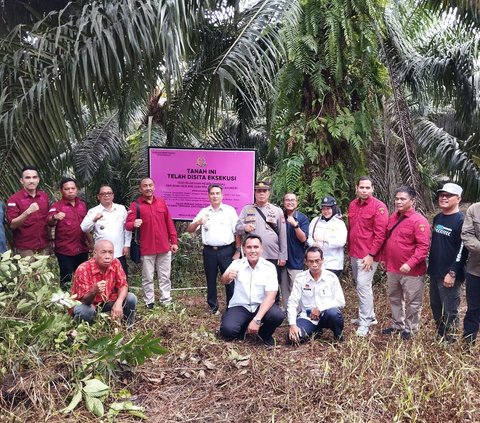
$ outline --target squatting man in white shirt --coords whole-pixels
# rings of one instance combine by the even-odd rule
[[[221,277],[221,282],[225,284],[235,283],[235,288],[233,296],[229,303],[227,311],[223,314],[220,330],[223,337],[228,340],[239,339],[244,339],[246,334],[257,335],[269,349],[275,347],[275,341],[272,335],[277,327],[280,326],[285,317],[284,313],[275,302],[278,286],[277,275],[275,265],[261,257],[263,251],[261,238],[257,235],[247,235],[242,244],[245,258],[234,260]]]
[[[287,308],[289,327],[289,337],[292,343],[298,343],[325,329],[332,329],[335,340],[341,340],[344,326],[344,320],[341,310],[345,305],[344,295],[337,276],[332,272],[323,268],[323,252],[319,247],[313,246],[307,249],[305,255],[305,264],[308,269],[297,276],[289,299]]]

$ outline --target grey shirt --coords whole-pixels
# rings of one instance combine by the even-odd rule
[[[240,235],[246,235],[244,228],[245,225],[250,223],[255,225],[255,230],[249,233],[257,235],[261,237],[263,246],[263,252],[262,257],[266,259],[279,260],[288,260],[287,245],[287,240],[285,220],[282,209],[268,202],[264,207],[257,207],[265,214],[266,222],[255,207],[255,205],[249,204],[243,207],[239,217],[239,220],[236,226],[236,233]],[[270,222],[276,225],[278,236],[277,234],[267,222]]]

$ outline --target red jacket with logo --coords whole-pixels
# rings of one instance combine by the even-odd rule
[[[385,240],[388,220],[388,210],[385,204],[376,198],[371,196],[363,201],[356,199],[350,203],[348,211],[348,232],[347,236],[349,256],[361,259],[370,254],[374,256],[375,261],[379,261],[378,257]]]
[[[429,251],[430,241],[430,226],[426,218],[412,208],[412,209],[405,213],[405,217],[392,231],[392,229],[402,216],[397,211],[390,216],[388,223],[387,232],[391,231],[390,235],[385,244],[385,260],[387,272],[400,273],[400,267],[405,263],[409,265],[412,270],[408,273],[401,273],[407,276],[420,276],[426,274],[426,259]]]

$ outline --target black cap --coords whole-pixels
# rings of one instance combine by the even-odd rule
[[[259,189],[263,189],[270,190],[270,182],[268,181],[257,181],[255,184],[254,188],[255,190]]]
[[[331,207],[336,205],[336,201],[335,201],[334,197],[330,196],[326,196],[322,198],[320,206],[326,206]]]

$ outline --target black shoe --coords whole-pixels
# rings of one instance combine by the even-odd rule
[[[382,335],[390,335],[395,334],[400,332],[400,330],[396,328],[392,327],[388,327],[384,329],[382,329]]]
[[[220,313],[218,309],[219,308],[213,308],[210,310],[210,314],[213,315],[219,315]]]
[[[152,310],[154,309],[154,303],[150,303],[146,305],[147,309]]]
[[[261,341],[262,339],[262,341],[267,348],[267,349],[271,349],[275,348],[276,343],[274,339],[271,335],[267,337],[265,336],[262,337],[259,333],[258,336]]]
[[[402,331],[400,336],[402,340],[407,341],[411,339],[412,335],[412,333],[407,331]]]

